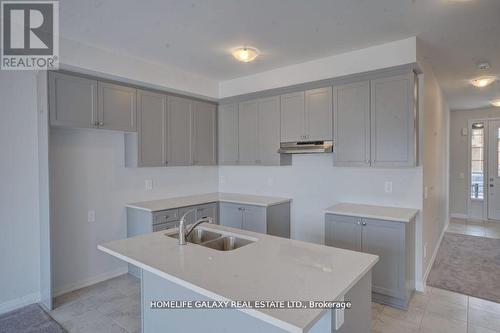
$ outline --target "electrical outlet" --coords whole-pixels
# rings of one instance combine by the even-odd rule
[[[423,253],[424,259],[427,258],[427,243],[424,244]]]
[[[385,181],[385,193],[392,193],[393,189],[393,183],[391,181],[387,181],[386,183]]]
[[[96,218],[95,211],[93,210],[89,210],[88,213],[88,222],[92,222],[91,223],[95,222]]]
[[[270,186],[274,186],[274,179],[270,177],[270,178],[267,179],[267,185]]]
[[[424,199],[427,199],[428,197],[428,188],[426,185],[424,188]]]
[[[146,191],[151,191],[153,188],[153,183],[152,179],[146,179],[145,182],[145,187]]]
[[[221,175],[219,177],[219,183],[221,184],[225,184],[225,177]]]

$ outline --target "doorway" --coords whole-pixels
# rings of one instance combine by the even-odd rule
[[[500,119],[484,119],[469,121],[469,170],[468,174],[469,192],[468,216],[470,219],[485,220],[500,220]]]

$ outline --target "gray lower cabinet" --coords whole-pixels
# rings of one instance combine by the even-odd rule
[[[144,234],[175,228],[179,226],[181,216],[186,212],[194,209],[194,212],[186,216],[186,223],[191,224],[200,218],[208,216],[213,218],[218,225],[218,204],[214,202],[212,203],[202,204],[198,205],[171,209],[155,212],[151,212],[133,208],[127,208],[127,237],[132,237]],[[129,272],[140,279],[140,270],[138,267],[129,264]]]
[[[414,238],[415,234],[415,222],[398,222],[330,214],[325,215],[325,245],[374,254],[379,256],[379,261],[372,270],[372,289],[374,301],[396,307],[406,309],[415,286],[414,276],[415,254]]]
[[[178,97],[170,96],[168,97],[167,138],[167,164],[170,166],[179,166],[192,165],[193,163],[192,143],[193,135],[193,108],[194,102],[189,99]]]
[[[217,114],[216,105],[202,102],[194,102],[194,109],[193,126],[194,130],[193,137],[193,141],[194,145],[193,150],[193,164],[198,165],[217,165],[217,155],[216,142],[217,138],[216,133],[216,116]]]
[[[377,79],[335,86],[333,88],[334,140],[334,165],[339,166],[405,167],[417,166],[417,102],[418,94],[416,77],[413,72],[401,75],[389,76]]]
[[[112,83],[98,81],[98,106],[99,128],[113,130],[132,132],[136,131],[136,97],[137,89]]]
[[[97,108],[98,84],[97,80],[93,80],[76,76],[73,76],[55,72],[49,72],[49,95],[50,125],[55,126],[78,128],[98,128],[98,113]]]
[[[238,144],[239,140],[238,135],[238,104],[227,104],[219,106],[218,113],[218,160],[220,165],[234,165],[238,164]]]
[[[220,224],[226,226],[261,233],[287,238],[290,238],[290,203],[288,202],[268,207],[221,202],[220,205]]]

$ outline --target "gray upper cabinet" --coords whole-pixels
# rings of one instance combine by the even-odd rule
[[[295,92],[281,96],[281,142],[296,142],[305,140],[306,131],[305,108],[305,92]]]
[[[281,142],[313,141],[326,140],[332,140],[332,90],[330,86],[322,88],[292,93],[281,96]]]
[[[259,143],[260,141],[258,136],[259,128],[259,104],[257,100],[245,102],[239,104],[238,130],[239,154],[239,164],[250,165],[258,164],[260,159],[259,152]]]
[[[333,87],[334,122],[334,163],[338,166],[370,166],[370,81],[364,81],[355,83],[337,86]]]
[[[138,115],[138,143],[139,147],[138,152],[138,167],[148,167],[165,166],[167,158],[166,155],[167,151],[166,147],[167,109],[167,95],[160,94],[147,91],[139,90],[137,95]]]
[[[49,92],[50,124],[54,126],[60,126],[78,128],[98,128],[97,101],[97,81],[50,71],[49,76]]]
[[[179,97],[168,96],[167,137],[167,164],[170,166],[177,166],[192,165],[193,163],[192,145],[193,131],[193,106],[194,102],[188,99]]]
[[[415,75],[413,73],[396,76],[373,80],[371,82],[371,159],[372,166],[388,166],[392,167],[403,166],[414,166],[416,163],[416,115],[415,98],[414,94],[415,90]]]
[[[136,131],[136,94],[137,90],[133,88],[105,82],[98,82],[98,108],[99,128],[112,130],[127,131],[131,132]]]
[[[259,108],[258,115],[258,125],[259,147],[259,157],[257,163],[263,165],[280,165],[280,155],[278,152],[280,145],[280,101],[279,97],[272,97],[259,100],[258,107]]]
[[[412,73],[389,76],[368,81],[363,81],[344,85],[334,86],[333,100],[334,126],[334,165],[339,166],[405,167],[415,166],[417,162],[417,129],[416,125],[417,117],[417,104],[416,76]]]
[[[278,153],[280,142],[280,98],[277,96],[266,98],[244,102],[239,104],[238,121],[238,151],[239,155],[238,164],[245,165],[283,165],[291,163],[291,156],[283,156]]]
[[[219,140],[218,150],[219,164],[226,165],[234,165],[238,163],[238,141],[239,143],[238,134],[238,104],[228,104],[226,105],[220,105],[218,112],[218,130]]]
[[[305,94],[306,129],[307,140],[311,141],[326,140],[332,140],[332,87],[325,87],[323,88],[315,89],[306,91]]]
[[[194,130],[194,134],[193,141],[194,145],[193,150],[193,164],[198,165],[217,165],[216,154],[217,154],[216,147],[216,105],[202,102],[194,102],[194,122],[193,126]]]

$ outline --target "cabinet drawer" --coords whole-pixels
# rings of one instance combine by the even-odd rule
[[[171,209],[173,210],[168,210],[155,213],[154,216],[153,221],[153,225],[169,222],[175,221],[179,219],[179,214],[178,209]]]
[[[179,222],[177,221],[173,221],[175,222],[171,222],[158,224],[153,225],[153,232],[154,232],[171,229],[176,228],[179,226]]]

